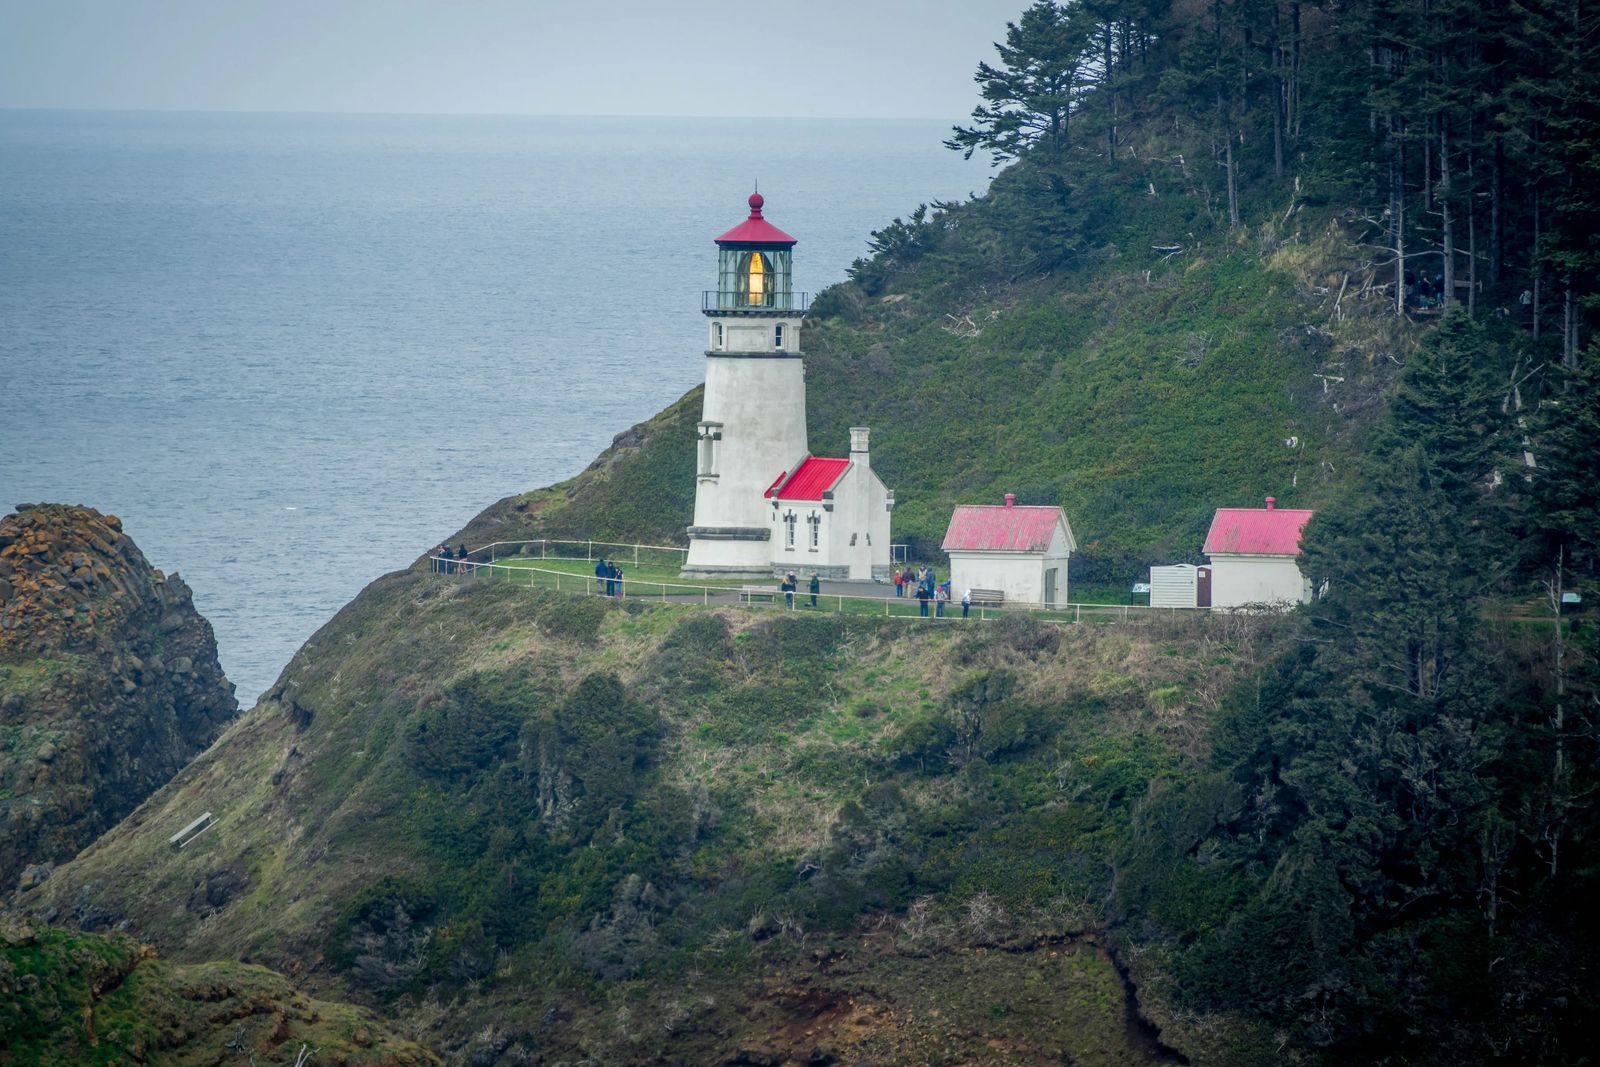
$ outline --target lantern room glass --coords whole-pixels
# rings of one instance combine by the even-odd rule
[[[793,305],[791,274],[792,251],[788,249],[770,249],[748,250],[722,248],[719,257],[718,307],[731,310],[744,309],[789,310]]]

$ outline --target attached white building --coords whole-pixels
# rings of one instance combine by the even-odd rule
[[[776,478],[765,494],[770,502],[773,573],[781,575],[792,569],[803,578],[814,574],[833,579],[864,580],[887,577],[890,569],[890,515],[894,504],[893,493],[885,487],[870,466],[868,428],[851,428],[851,452],[847,459],[808,456]]]
[[[1203,547],[1212,564],[1211,603],[1214,608],[1265,606],[1285,608],[1312,600],[1311,585],[1297,566],[1302,531],[1315,512],[1308,509],[1277,509],[1274,497],[1266,497],[1266,508],[1218,508]]]
[[[1007,492],[1004,505],[961,505],[955,509],[941,548],[949,555],[953,596],[958,599],[966,589],[999,591],[1006,602],[1060,607],[1068,603],[1068,563],[1077,543],[1063,510],[1053,506],[1016,506],[1014,495]]]

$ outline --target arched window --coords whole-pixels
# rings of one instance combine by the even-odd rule
[[[739,272],[739,284],[746,306],[765,306],[771,302],[772,292],[771,266],[764,254],[757,252],[751,252],[745,258]]]

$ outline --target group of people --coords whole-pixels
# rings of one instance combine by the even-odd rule
[[[596,592],[601,595],[622,599],[624,587],[624,571],[615,563],[602,558],[597,563],[594,570],[596,581]]]
[[[466,573],[468,569],[466,563],[469,553],[465,543],[459,544],[453,551],[447,543],[443,543],[432,553],[433,569],[435,573],[455,574],[458,570],[462,573]]]
[[[1406,287],[1407,302],[1412,306],[1421,309],[1439,308],[1444,306],[1446,295],[1443,275],[1440,271],[1430,275],[1425,272],[1407,272]]]
[[[780,589],[784,594],[786,605],[789,609],[794,607],[796,593],[798,589],[798,581],[796,572],[791,570],[785,576],[780,585]],[[820,577],[814,573],[809,582],[808,590],[810,597],[810,605],[815,608],[818,604],[818,596],[820,592]]]
[[[912,596],[920,601],[920,614],[924,617],[929,617],[929,604],[933,604],[935,617],[945,617],[946,607],[952,599],[951,581],[938,582],[934,568],[926,566],[918,567],[915,571],[909,566],[902,571],[897,571],[893,576],[896,597]],[[964,590],[961,601],[963,618],[969,616],[971,602],[971,590]]]

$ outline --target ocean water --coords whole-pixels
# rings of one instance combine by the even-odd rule
[[[182,573],[217,632],[223,664],[247,705],[270,684],[300,643],[375,576],[406,564],[494,500],[576,474],[620,431],[672,402],[700,380],[705,339],[699,292],[715,285],[715,236],[745,217],[744,199],[759,179],[768,218],[798,238],[795,287],[813,292],[841,279],[874,228],[928,200],[958,198],[984,187],[988,169],[942,148],[939,122],[269,115],[0,111],[0,511],[22,502],[81,502],[118,515],[155,566]]]

